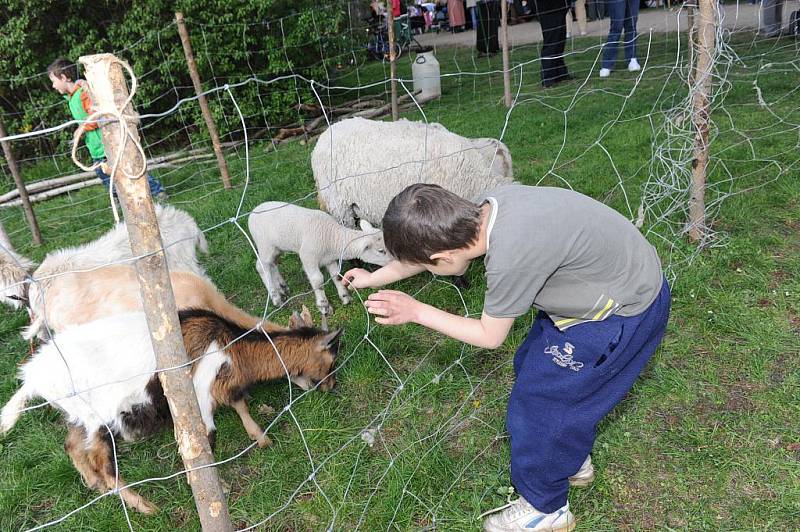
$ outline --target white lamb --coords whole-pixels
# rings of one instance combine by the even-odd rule
[[[33,274],[35,282],[30,285],[28,296],[32,320],[24,336],[29,339],[36,335],[43,339],[47,338],[44,307],[47,303],[47,291],[54,276],[68,272],[93,270],[106,265],[128,260],[133,257],[130,246],[126,224],[122,222],[96,240],[78,246],[57,250],[49,253]],[[196,248],[207,254],[208,248],[205,237],[193,218],[188,213],[168,205],[156,205],[155,208],[169,271],[188,271],[208,280],[197,258]]]
[[[304,270],[314,290],[317,306],[324,317],[333,312],[323,288],[324,279],[319,267],[324,265],[328,270],[342,303],[349,304],[350,296],[338,277],[340,260],[357,259],[380,266],[387,264],[392,259],[385,248],[382,231],[374,228],[364,219],[361,223],[361,231],[343,227],[332,217],[324,212],[281,202],[265,202],[258,206],[248,217],[248,226],[257,248],[260,259],[256,261],[256,267],[275,305],[281,305],[288,294],[288,288],[278,269],[277,260],[283,250],[298,253]]]
[[[25,286],[25,279],[36,264],[29,259],[16,253],[1,223],[0,225],[0,301],[16,309],[21,305],[21,300],[25,299],[27,290]]]
[[[311,161],[321,208],[349,227],[355,227],[356,219],[366,220],[375,225],[379,225],[391,199],[409,185],[416,183],[428,183],[437,184],[467,199],[472,199],[489,189],[512,182],[513,173],[511,155],[503,143],[491,138],[470,139],[449,132],[441,124],[406,121],[388,122],[351,118],[334,124],[321,135],[312,153]]]

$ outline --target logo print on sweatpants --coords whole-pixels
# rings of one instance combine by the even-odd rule
[[[577,361],[573,359],[574,346],[570,343],[566,342],[563,348],[563,353],[557,344],[545,348],[544,353],[553,356],[552,361],[558,365],[565,368],[568,367],[572,370],[578,372],[584,365],[584,363]]]

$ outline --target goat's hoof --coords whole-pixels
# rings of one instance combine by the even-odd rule
[[[265,448],[272,445],[272,440],[268,437],[266,436],[262,436],[264,437],[260,437],[256,438],[257,445],[261,448]]]
[[[144,499],[141,499],[140,503],[135,509],[143,514],[148,515],[152,515],[158,511],[158,507],[149,502]]]
[[[319,310],[322,315],[327,317],[331,316],[333,312],[333,308],[332,308],[331,304],[326,302],[325,304],[318,304],[317,306]]]
[[[352,298],[348,295],[344,296],[340,296],[341,303],[344,305],[348,305],[350,302],[351,304]]]

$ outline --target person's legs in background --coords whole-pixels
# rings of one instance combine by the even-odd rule
[[[576,0],[575,2],[574,9],[581,37],[587,34],[587,25],[586,4],[586,0]]]
[[[639,0],[626,0],[626,7],[625,18],[623,23],[624,31],[624,37],[625,41],[624,46],[625,57],[628,62],[628,71],[639,71],[641,68],[638,62],[636,50],[637,32],[637,27],[639,8]]]
[[[620,39],[624,23],[626,7],[626,0],[608,0],[606,6],[610,19],[610,27],[607,41],[603,48],[603,54],[601,66],[600,77],[608,77],[616,61],[618,43]]]
[[[568,9],[565,19],[566,33],[566,38],[569,39],[572,35],[573,26],[572,22],[573,20],[573,16],[572,9]]]
[[[169,198],[163,186],[154,178],[148,172],[147,178],[151,196],[155,199],[163,201]],[[95,164],[99,163],[95,170],[97,176],[101,181],[105,188],[109,189],[111,179],[109,174],[110,170],[107,162],[104,158],[103,160],[94,160]]]
[[[541,66],[542,86],[548,87],[562,81],[571,79],[564,61],[563,55],[566,41],[566,26],[565,22],[568,9],[567,0],[535,0],[536,10],[541,27],[543,38],[541,53]]]

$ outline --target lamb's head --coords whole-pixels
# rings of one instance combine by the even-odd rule
[[[392,259],[391,255],[386,249],[384,241],[383,232],[379,229],[375,228],[367,221],[362,219],[360,222],[360,227],[363,234],[353,244],[358,249],[357,258],[365,262],[376,265],[381,266],[388,264]]]
[[[306,331],[313,333],[304,346],[312,351],[308,354],[307,361],[300,374],[292,377],[294,383],[306,390],[318,385],[320,390],[329,391],[333,389],[336,383],[334,370],[339,347],[339,338],[343,329],[338,329],[332,332],[328,332],[317,329],[306,329]]]

